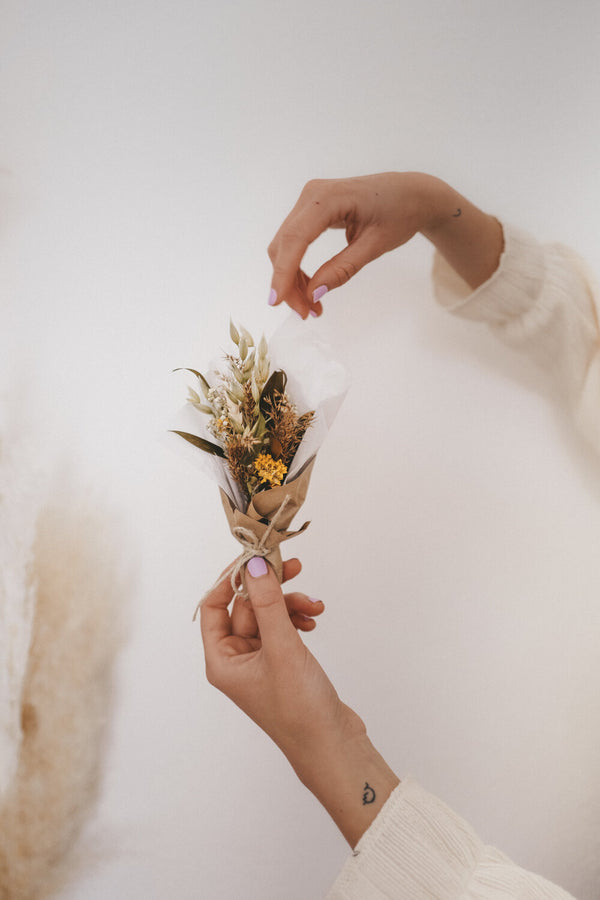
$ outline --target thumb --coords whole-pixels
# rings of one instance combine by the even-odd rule
[[[346,283],[369,262],[378,257],[383,252],[369,237],[368,233],[364,233],[359,239],[349,245],[322,265],[314,274],[309,281],[307,287],[307,295],[316,303],[326,292],[323,288],[328,291],[340,287]]]
[[[294,627],[291,622],[281,587],[274,572],[262,557],[254,557],[249,561],[246,571],[246,586],[258,626],[263,646],[267,649],[271,646],[279,646],[285,641],[289,641],[290,635],[297,636]]]

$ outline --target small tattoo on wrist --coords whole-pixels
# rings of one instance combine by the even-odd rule
[[[374,789],[366,782],[363,791],[363,795],[362,799],[363,805],[365,805],[373,803],[376,797]]]
[[[460,217],[462,213],[462,210],[459,208],[457,208],[456,213],[452,214],[452,217]]]

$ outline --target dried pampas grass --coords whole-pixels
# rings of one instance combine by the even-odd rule
[[[31,646],[22,698],[22,739],[17,772],[0,808],[0,900],[37,900],[51,895],[63,883],[68,871],[69,852],[98,794],[102,759],[110,716],[113,664],[123,631],[122,610],[129,580],[120,569],[111,522],[92,511],[89,501],[84,505],[62,486],[55,500],[38,517],[31,576],[35,594],[35,608]]]

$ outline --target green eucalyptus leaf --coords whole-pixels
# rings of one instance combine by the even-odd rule
[[[190,443],[208,453],[223,458],[225,455],[224,451],[221,447],[198,436],[185,432],[176,430],[172,430],[172,432],[180,436]]]

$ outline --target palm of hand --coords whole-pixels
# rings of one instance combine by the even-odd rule
[[[230,615],[227,606],[231,599],[231,588],[223,584],[215,593],[215,603],[209,598],[210,613],[202,619],[207,659],[207,675],[209,680],[228,696],[278,744],[291,761],[301,755],[302,747],[329,740],[333,734],[364,729],[361,719],[342,703],[326,674],[300,638],[297,630],[312,630],[316,625],[307,612],[317,615],[324,610],[321,602],[313,603],[306,595],[296,592],[283,596],[278,587],[280,615],[276,629],[269,629],[262,618],[263,632],[262,636],[252,605],[246,600],[236,598]],[[302,568],[296,559],[284,564],[284,581],[294,577]]]

